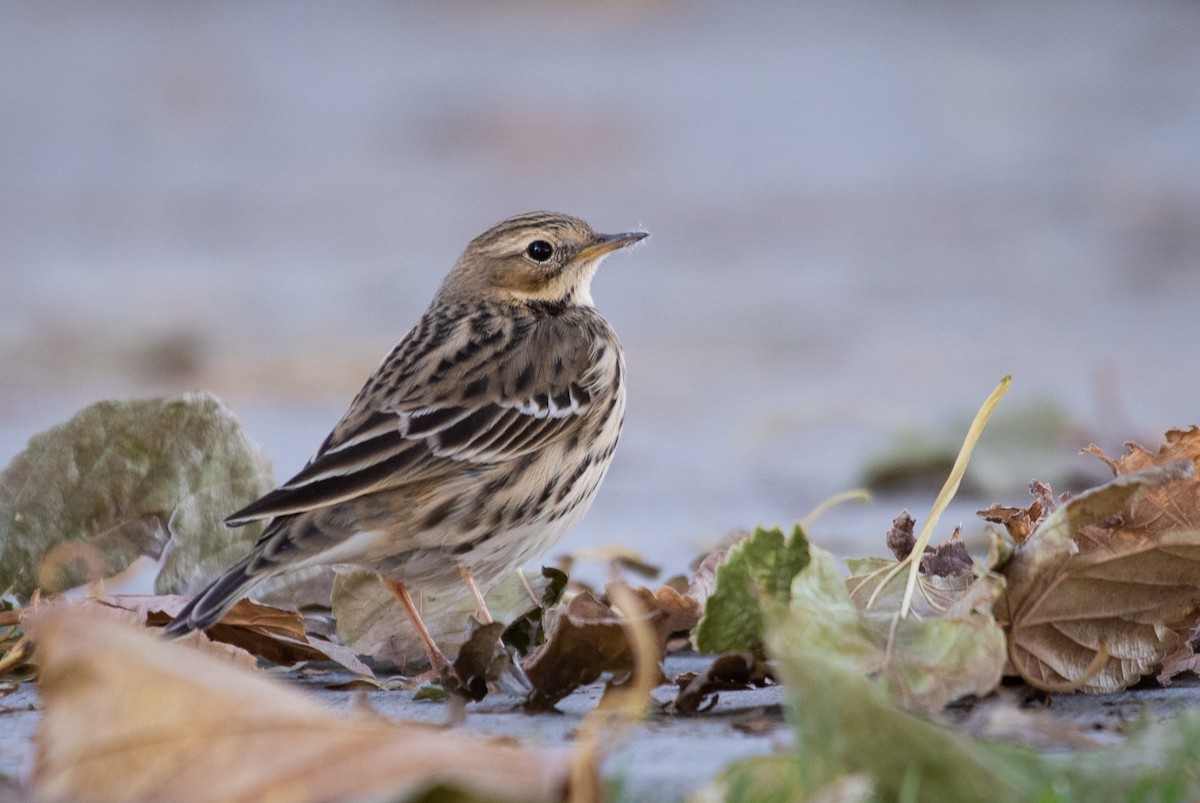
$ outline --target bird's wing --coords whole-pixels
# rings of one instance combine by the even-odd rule
[[[616,355],[597,354],[597,340],[587,328],[498,319],[462,322],[436,337],[433,349],[413,348],[408,343],[421,332],[421,325],[384,362],[311,461],[288,482],[225,520],[230,525],[321,508],[369,493],[445,476],[462,469],[464,464],[494,464],[517,458],[577,432],[600,394],[619,383],[599,369],[611,363],[620,372]]]

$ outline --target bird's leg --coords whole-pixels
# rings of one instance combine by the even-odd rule
[[[504,674],[511,676],[510,682],[504,684],[505,678],[501,678],[502,685],[508,685],[509,691],[515,691],[520,694],[527,694],[533,687],[524,672],[517,655],[513,652]],[[487,607],[486,602],[474,579],[470,569],[466,566],[459,566],[460,576],[476,598],[477,608],[476,613],[482,624],[490,624],[494,621]],[[501,652],[506,652],[507,648],[502,637],[496,640]],[[524,577],[518,568],[518,573],[524,582]]]
[[[404,607],[424,646],[431,663],[431,675],[437,677],[450,667],[450,662],[437,646],[424,624],[416,607],[404,584],[385,578],[381,578],[386,586],[396,597]]]
[[[482,624],[490,624],[494,621],[488,609],[483,595],[475,582],[469,567],[462,565],[459,569],[461,577],[472,593],[477,603],[476,615]]]

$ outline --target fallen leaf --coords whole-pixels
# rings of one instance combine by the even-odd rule
[[[376,573],[362,570],[339,571],[334,584],[333,613],[336,619],[338,640],[356,652],[380,663],[393,665],[404,671],[411,671],[427,664],[426,653],[404,610]],[[411,592],[424,622],[435,642],[449,656],[455,655],[459,645],[464,641],[468,619],[475,611],[475,600],[463,584],[434,595],[416,586]],[[525,580],[516,571],[506,574],[497,584],[483,590],[491,616],[498,622],[513,622],[541,605],[541,597],[555,579],[555,575],[525,574]]]
[[[1144,492],[1130,500],[1127,506],[1120,513],[1120,530],[1135,532],[1138,537],[1153,536],[1165,531],[1189,528],[1200,529],[1200,473],[1197,469],[1197,461],[1200,457],[1200,426],[1185,430],[1170,430],[1165,435],[1166,442],[1155,454],[1134,443],[1127,444],[1125,454],[1118,460],[1109,457],[1094,444],[1083,451],[1104,461],[1112,469],[1114,476],[1120,477],[1152,468],[1185,463],[1190,466],[1190,474],[1179,481],[1146,488]],[[1091,532],[1084,530],[1076,539],[1081,541],[1089,537]]]
[[[158,593],[182,593],[197,588],[244,554],[257,538],[261,524],[230,531],[223,526],[222,518],[274,487],[271,461],[248,439],[237,420],[211,394],[195,393],[180,398],[101,402],[87,407],[65,423],[34,436],[0,475],[0,588],[11,587],[24,599],[37,587],[37,568],[54,548],[73,542],[89,545],[102,559],[104,576],[115,575],[143,555],[163,562],[154,583]],[[95,579],[69,559],[43,588],[48,592],[61,591]]]
[[[884,678],[870,679],[800,628],[787,613],[770,620],[768,643],[788,695],[796,741],[790,755],[750,759],[727,768],[721,776],[730,799],[807,800],[849,777],[862,778],[873,792],[872,800],[982,800],[995,801],[1066,800],[1200,800],[1200,769],[1195,760],[1195,745],[1200,742],[1200,712],[1190,711],[1165,722],[1149,725],[1117,748],[1068,753],[1045,753],[1018,745],[974,738],[938,725],[896,706]],[[752,790],[757,796],[735,795],[735,790]],[[812,567],[824,562],[815,553]]]
[[[700,561],[688,583],[687,594],[698,601],[702,609],[706,606],[707,601],[716,589],[716,573],[718,568],[724,561],[731,545],[726,545],[710,552]]]
[[[1017,544],[1021,544],[1025,542],[1036,528],[1050,511],[1044,508],[1042,502],[1036,499],[1027,508],[1012,507],[995,504],[986,509],[977,511],[978,516],[989,522],[1003,525],[1010,538]]]
[[[980,577],[954,578],[952,582],[967,583],[947,597],[947,608],[939,611],[935,605],[915,609],[916,615],[897,620],[904,580],[897,575],[888,584],[894,588],[886,595],[877,596],[868,608],[869,596],[858,590],[859,605],[855,603],[831,554],[814,546],[810,548],[811,562],[795,577],[785,614],[778,614],[777,627],[803,634],[804,650],[817,650],[846,672],[881,678],[893,696],[906,706],[936,713],[949,702],[970,695],[984,696],[999,684],[1005,660],[1005,636],[990,612],[1003,587],[1003,579],[989,572]],[[787,660],[789,656],[771,653],[773,660]],[[793,644],[789,640],[777,639],[776,644]]]
[[[920,571],[927,575],[944,577],[970,573],[974,565],[965,545],[958,538],[957,529],[953,538],[941,544],[926,546],[921,560]],[[897,560],[905,560],[916,546],[916,538],[914,534],[915,520],[905,509],[893,522],[892,527],[886,535],[886,544]]]
[[[273,607],[242,598],[207,632],[196,636],[197,641],[206,639],[233,646],[278,665],[288,666],[305,661],[332,661],[365,678],[374,679],[374,673],[347,647],[307,635],[303,620],[297,612]],[[133,612],[147,625],[163,627],[183,610],[188,601],[187,597],[168,595],[157,596],[114,595],[91,600],[96,604]]]
[[[1156,669],[1180,644],[1200,615],[1200,526],[1174,530],[1165,526],[1161,505],[1196,492],[1191,461],[1179,460],[1120,475],[1108,483],[1076,496],[1047,517],[1024,545],[1019,546],[1002,569],[1009,586],[996,605],[996,616],[1008,624],[1009,658],[1014,671],[1033,686],[1047,690],[1079,690],[1095,693],[1118,692]]]
[[[676,633],[691,631],[698,623],[702,614],[701,604],[688,594],[682,594],[672,586],[664,585],[653,591],[645,587],[633,588],[622,581],[606,584],[607,596],[611,599],[617,596],[614,592],[615,586],[620,586],[636,596],[643,610],[648,617],[656,636],[660,657],[669,636]]]
[[[502,634],[502,639],[505,644],[514,648],[521,655],[528,654],[534,647],[545,642],[544,613],[546,609],[558,604],[568,583],[568,576],[558,569],[550,567],[542,567],[541,573],[546,583],[540,594],[540,601],[526,612],[514,618]]]
[[[488,684],[497,680],[511,660],[499,641],[505,626],[501,623],[481,624],[471,616],[464,642],[450,668],[441,681],[447,692],[472,701],[482,700],[488,692]]]
[[[406,799],[438,783],[491,798],[531,800],[560,800],[568,774],[562,752],[519,746],[508,740],[486,740],[412,723],[392,723],[372,714],[337,715],[299,693],[256,673],[246,672],[178,643],[165,642],[140,629],[68,607],[46,611],[30,621],[42,665],[39,687],[45,710],[37,731],[32,785],[37,799],[153,801],[171,799],[203,801],[262,800]]]
[[[790,537],[786,537],[778,527],[770,530],[757,529],[749,536],[731,547],[715,571],[715,589],[706,602],[704,614],[692,635],[698,650],[705,653],[751,652],[762,657],[764,633],[763,606],[772,600],[784,602],[788,599],[792,580],[809,561],[808,542],[800,525],[795,525]]]
[[[557,702],[580,686],[595,682],[606,672],[628,674],[634,669],[634,659],[621,616],[586,591],[573,598],[557,616],[551,628],[548,640],[532,654],[522,667],[534,688],[526,702],[527,711],[551,710]]]
[[[695,714],[700,711],[709,697],[721,691],[742,690],[767,686],[774,682],[774,673],[768,665],[750,653],[730,653],[717,657],[705,671],[692,677],[681,689],[668,708],[669,712],[687,715]]]

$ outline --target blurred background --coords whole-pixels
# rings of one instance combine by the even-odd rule
[[[378,361],[415,321],[466,242],[498,219],[533,208],[572,212],[606,231],[646,227],[652,239],[606,263],[593,294],[627,346],[631,394],[624,440],[600,499],[562,550],[619,541],[674,570],[731,529],[796,520],[825,498],[933,450],[936,477],[973,412],[1004,374],[1015,379],[995,427],[985,435],[945,532],[989,501],[1022,502],[1033,476],[1076,487],[1097,476],[1092,460],[1072,456],[1093,439],[1112,451],[1132,437],[1153,446],[1166,428],[1196,424],[1200,382],[1200,3],[1069,0],[1063,3],[635,0],[504,3],[29,2],[0,2],[0,464],[21,450],[29,436],[95,400],[210,389],[240,416],[286,478],[303,464]],[[814,527],[815,540],[844,553],[880,553],[891,517],[908,506],[920,521],[935,493],[903,472],[871,505],[839,508]]]

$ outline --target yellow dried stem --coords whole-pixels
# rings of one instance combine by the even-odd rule
[[[987,398],[972,422],[949,476],[937,497],[929,515],[921,529],[912,550],[906,559],[909,563],[909,573],[902,604],[897,614],[901,617],[906,617],[911,607],[912,598],[917,582],[921,556],[932,537],[933,531],[941,515],[956,493],[974,448],[993,412],[1011,385],[1011,376],[1005,376],[994,391]]]
[[[815,520],[832,508],[847,502],[859,502],[866,503],[871,501],[871,496],[868,490],[860,488],[844,491],[827,498],[811,510],[800,522],[802,527],[807,530]]]

